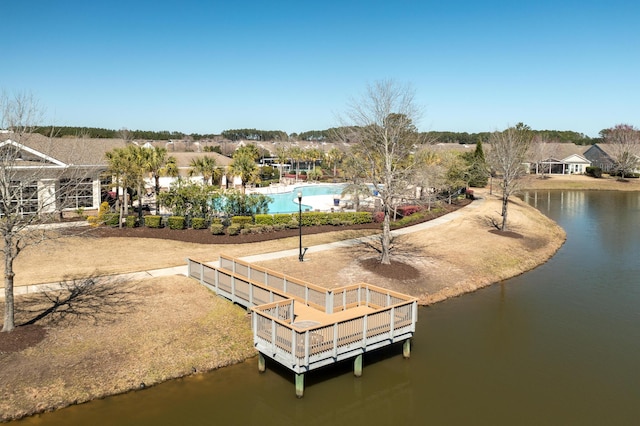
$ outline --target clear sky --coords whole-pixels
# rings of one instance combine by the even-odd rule
[[[325,129],[339,125],[336,116],[344,113],[350,98],[358,97],[372,81],[386,79],[412,84],[424,113],[418,129],[466,132],[495,131],[522,121],[535,129],[574,130],[595,138],[600,130],[622,122],[640,126],[640,2],[629,0],[540,0],[536,1],[410,0],[305,0],[283,1],[253,0],[156,0],[148,1],[124,0],[0,0],[3,34],[0,38],[0,90],[31,93],[40,101],[50,122],[57,125],[180,131],[187,133],[219,133],[225,129],[248,128],[294,132]]]

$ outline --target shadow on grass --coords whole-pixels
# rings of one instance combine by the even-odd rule
[[[122,280],[109,277],[88,276],[88,277],[68,279],[60,282],[60,288],[26,296],[16,307],[16,315],[23,320],[22,325],[30,325],[43,323],[56,324],[66,321],[90,321],[96,324],[103,322],[112,322],[119,316],[133,312],[136,306],[136,302],[133,296],[136,287],[126,284]]]

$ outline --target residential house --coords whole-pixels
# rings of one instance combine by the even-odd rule
[[[57,214],[64,216],[66,212],[74,212],[80,210],[97,210],[102,200],[101,176],[106,169],[105,152],[116,147],[124,146],[124,141],[117,139],[106,140],[102,139],[50,138],[33,133],[27,138],[20,138],[10,132],[0,134],[0,167],[4,168],[1,175],[9,181],[12,203],[17,203],[20,207],[19,212],[23,215],[31,215],[40,213]]]
[[[587,167],[591,166],[591,161],[584,156],[585,147],[569,143],[548,143],[545,148],[548,157],[541,159],[529,159],[529,167],[530,173],[537,174],[565,175],[570,174],[584,174]]]

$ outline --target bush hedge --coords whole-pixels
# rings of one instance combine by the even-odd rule
[[[137,226],[138,225],[137,221],[137,217],[134,215],[130,215],[126,217],[125,222],[127,228],[133,228]]]
[[[253,222],[253,218],[250,216],[233,216],[231,219],[231,224],[234,225],[238,225],[242,227],[245,225],[254,223]]]
[[[117,213],[104,213],[103,218],[105,225],[114,227],[119,225],[119,214]]]
[[[224,233],[224,226],[220,223],[212,223],[210,227],[210,230],[213,235],[223,235]]]
[[[587,166],[585,172],[587,176],[590,176],[596,178],[601,178],[602,176],[602,169],[599,167],[591,166]]]
[[[145,217],[145,226],[146,226],[150,228],[161,228],[162,226],[162,216],[158,215],[148,215],[146,216]]]
[[[255,224],[260,225],[274,225],[274,216],[269,214],[256,214],[255,217]]]
[[[170,229],[178,229],[180,230],[185,228],[185,217],[181,216],[172,216],[167,219],[167,224]]]
[[[191,227],[194,229],[206,229],[207,227],[206,219],[205,218],[195,217],[197,218],[192,218],[191,223]]]
[[[237,224],[233,224],[228,227],[227,228],[227,234],[231,236],[240,234],[241,230],[243,227]]]

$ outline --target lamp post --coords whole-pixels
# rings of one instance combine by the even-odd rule
[[[299,261],[301,262],[303,261],[303,257],[304,255],[302,251],[302,205],[301,207],[302,192],[298,192],[297,195],[298,200],[299,204],[299,216],[298,220],[299,226]]]

